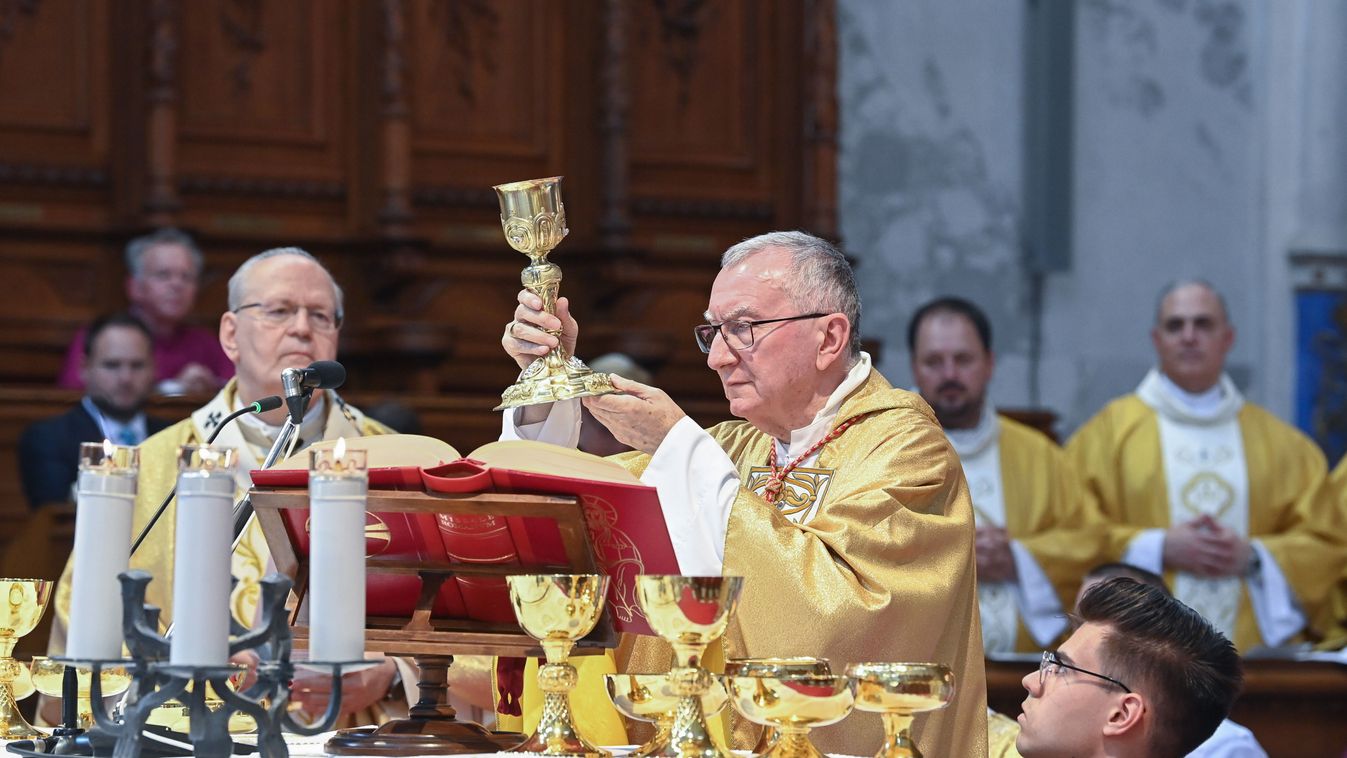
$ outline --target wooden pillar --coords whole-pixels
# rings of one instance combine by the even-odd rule
[[[837,67],[836,0],[804,0],[804,60],[805,101],[803,131],[804,162],[801,186],[804,227],[811,232],[830,239],[838,239],[837,214],[837,168],[838,103],[836,95]]]
[[[628,205],[628,188],[629,168],[627,136],[630,95],[627,50],[629,24],[627,0],[605,0],[603,9],[604,21],[600,105],[601,172],[602,179],[599,230],[601,244],[609,250],[627,248],[631,227]]]
[[[148,186],[143,208],[144,222],[150,226],[174,225],[181,203],[177,189],[176,160],[177,120],[177,73],[176,68],[180,37],[178,0],[152,0],[149,6],[149,31],[146,145]]]
[[[380,230],[385,238],[402,239],[410,235],[413,212],[410,197],[411,178],[410,171],[411,150],[405,75],[406,63],[406,7],[403,0],[383,0],[382,7],[381,101],[382,106],[379,130],[382,153],[381,179],[383,202],[378,214]]]

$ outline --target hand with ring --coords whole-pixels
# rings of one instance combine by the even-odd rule
[[[569,355],[574,354],[579,325],[569,313],[569,301],[564,297],[557,298],[555,315],[549,314],[543,308],[542,298],[527,289],[520,291],[514,317],[505,327],[501,343],[507,354],[513,358],[521,369],[527,367],[533,360],[546,354],[560,343]],[[560,339],[548,331],[561,331]]]

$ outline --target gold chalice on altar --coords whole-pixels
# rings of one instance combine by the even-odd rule
[[[830,663],[827,659],[801,656],[795,657],[742,658],[726,660],[724,671],[725,677],[744,676],[768,676],[777,677],[807,675],[832,675]],[[780,737],[780,731],[774,728],[770,728],[765,731],[754,752],[761,753],[771,748]]]
[[[147,719],[148,724],[165,727],[184,734],[190,733],[191,709],[176,697],[153,709]],[[257,730],[257,723],[253,717],[243,712],[234,712],[229,717],[227,729],[230,734],[247,734]],[[232,663],[229,665],[237,671],[224,681],[230,691],[237,691],[248,676],[249,668],[246,664]],[[224,706],[224,700],[216,691],[213,684],[207,682],[204,703],[208,710],[214,711]],[[193,688],[194,683],[189,683],[182,697],[186,698]],[[298,710],[301,706],[293,700],[289,704],[291,710]],[[103,681],[106,689],[106,676]]]
[[[808,734],[811,728],[839,722],[853,709],[853,684],[843,676],[804,674],[788,674],[783,676],[760,675],[754,676],[726,676],[726,682],[732,704],[747,720],[777,729],[780,736],[763,755],[768,758],[823,758],[823,754],[809,741]]]
[[[31,665],[31,679],[34,687],[44,695],[60,699],[63,695],[63,687],[66,664],[41,656],[34,656]],[[77,691],[76,708],[79,728],[90,729],[94,724],[91,697],[92,674],[90,668],[76,667]],[[131,682],[131,677],[124,667],[108,667],[100,670],[100,683],[104,697],[119,695],[127,689]]]
[[[532,263],[522,271],[521,280],[524,287],[541,298],[546,312],[555,315],[557,295],[562,277],[560,268],[547,260],[547,256],[568,233],[564,209],[559,188],[561,176],[516,182],[495,186],[501,210],[501,221],[505,236],[512,248],[528,256]],[[579,397],[605,394],[615,391],[607,374],[594,372],[576,357],[567,354],[559,344],[546,355],[533,361],[521,373],[516,382],[502,394],[502,402],[494,411]],[[559,337],[560,331],[550,332]]]
[[[645,758],[664,754],[668,750],[675,711],[680,699],[671,682],[667,673],[655,674],[610,674],[606,676],[607,690],[611,700],[620,712],[632,719],[654,723],[657,731],[646,743],[627,754],[627,758]],[[710,687],[700,697],[703,713],[713,715],[721,710],[729,700],[726,691],[721,682],[713,680]]]
[[[602,612],[609,583],[609,577],[594,575],[514,575],[507,578],[515,615],[524,631],[541,642],[548,662],[539,669],[538,680],[545,697],[541,719],[535,734],[509,752],[554,756],[607,757],[609,753],[591,743],[578,733],[572,721],[569,694],[578,682],[577,670],[566,661],[574,643],[594,629]]]
[[[706,723],[700,697],[712,686],[713,676],[701,667],[702,657],[708,644],[723,634],[736,607],[743,582],[743,577],[698,577],[642,575],[636,581],[638,601],[653,631],[673,646],[677,665],[668,673],[669,681],[680,698],[670,733],[670,744],[658,755],[682,758],[730,758],[731,753],[713,741]]]
[[[915,714],[941,709],[947,706],[955,694],[954,677],[948,666],[936,663],[856,663],[847,668],[847,676],[855,683],[856,691],[855,709],[880,713],[884,724],[886,740],[875,758],[921,758],[922,754],[910,737],[909,730]]]
[[[7,740],[36,738],[44,735],[33,728],[17,709],[16,696],[24,697],[32,693],[32,683],[26,675],[25,667],[13,658],[13,651],[19,639],[33,631],[49,603],[53,583],[47,580],[0,578],[0,600],[6,601],[0,607],[0,739]]]

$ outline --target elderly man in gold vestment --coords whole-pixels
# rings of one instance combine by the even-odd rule
[[[995,367],[990,321],[979,307],[963,298],[943,297],[922,305],[909,321],[908,338],[914,378],[921,395],[931,406],[961,460],[973,501],[977,527],[978,591],[984,650],[988,654],[1039,651],[1050,646],[1068,628],[1065,613],[1084,572],[1095,563],[1102,548],[1098,519],[1086,519],[1078,483],[1058,446],[1041,432],[998,414],[986,394]]]
[[[1159,360],[1134,393],[1114,400],[1078,431],[1066,447],[1091,503],[1111,522],[1108,559],[1124,561],[1166,575],[1176,597],[1201,613],[1241,650],[1290,643],[1322,616],[1328,596],[1347,559],[1347,512],[1325,500],[1326,463],[1323,454],[1305,435],[1245,399],[1223,369],[1235,337],[1223,299],[1209,283],[1186,280],[1162,291],[1151,336]]]
[[[723,656],[827,656],[838,669],[855,661],[940,661],[952,667],[959,693],[948,709],[918,719],[915,739],[927,755],[981,756],[986,754],[985,681],[976,601],[973,511],[958,460],[926,403],[913,393],[892,388],[858,346],[860,306],[851,269],[844,256],[828,242],[799,232],[776,232],[747,240],[726,251],[696,340],[723,384],[732,414],[742,419],[702,430],[662,390],[614,377],[619,394],[584,399],[584,407],[634,451],[618,458],[657,490],[680,566],[689,575],[742,575],[747,579],[737,615],[724,641]],[[579,330],[564,298],[557,302],[557,316],[547,315],[537,297],[525,290],[501,343],[522,367],[560,342],[545,330],[557,330],[570,350]],[[579,403],[570,401],[505,413],[504,434],[573,445],[578,435]],[[857,713],[837,726],[817,730],[815,743],[828,752],[872,754],[881,742],[880,720]],[[668,670],[669,648],[654,638],[640,638],[618,664],[632,671]],[[733,748],[753,748],[759,734],[750,724],[733,723]],[[579,710],[601,705],[586,696]]]
[[[229,281],[229,309],[220,317],[219,338],[225,352],[238,372],[211,401],[180,422],[150,437],[142,444],[133,529],[138,534],[173,487],[177,476],[177,447],[187,444],[203,444],[223,417],[253,401],[271,395],[282,395],[281,374],[285,368],[302,368],[317,360],[334,360],[343,316],[342,291],[330,274],[311,254],[297,248],[279,248],[262,252],[243,263]],[[173,552],[176,500],[170,504],[130,562],[131,567],[147,570],[155,576],[148,588],[146,601],[162,609],[160,620],[165,627],[173,621]],[[388,433],[387,428],[370,419],[330,391],[318,391],[313,398],[297,434],[301,446],[320,440]],[[221,431],[214,444],[239,450],[236,497],[251,487],[250,472],[259,467],[281,427],[286,410],[280,409],[261,416],[245,415]],[[268,569],[269,551],[255,519],[248,525],[232,557],[232,573],[239,581],[230,599],[233,616],[247,627],[254,622],[260,595],[258,582]],[[50,647],[52,654],[63,652],[69,611],[71,567],[68,563],[56,593],[56,615]],[[386,690],[393,672],[390,665],[379,691]]]

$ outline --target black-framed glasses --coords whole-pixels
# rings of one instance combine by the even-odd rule
[[[740,320],[728,321],[717,324],[702,324],[693,328],[698,346],[703,353],[709,353],[716,333],[720,333],[728,346],[736,350],[750,348],[754,343],[753,326],[823,317],[831,314],[825,313],[813,313],[787,317],[758,320]]]
[[[1054,674],[1058,673],[1059,669],[1068,669],[1101,679],[1118,686],[1128,693],[1132,693],[1132,690],[1120,681],[1109,676],[1063,662],[1055,651],[1043,651],[1039,669],[1040,688],[1045,685],[1046,676],[1051,668]]]
[[[273,326],[280,327],[293,323],[302,309],[307,313],[310,326],[317,331],[324,332],[339,329],[344,318],[340,312],[333,313],[320,309],[314,309],[288,302],[281,301],[272,303],[259,302],[242,305],[232,310],[236,314],[247,309],[258,309],[257,314],[261,320]]]

